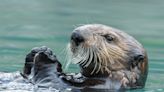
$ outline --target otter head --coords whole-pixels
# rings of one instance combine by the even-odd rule
[[[71,57],[70,61],[80,65],[82,74],[88,77],[93,76],[99,76],[99,75],[103,76],[107,76],[109,75],[111,71],[124,70],[129,70],[135,67],[136,66],[140,68],[141,70],[143,67],[143,72],[146,72],[147,68],[147,63],[143,63],[145,64],[143,65],[138,64],[138,62],[147,62],[146,57],[147,59],[146,53],[141,44],[132,37],[127,34],[124,32],[104,25],[98,24],[89,24],[82,26],[78,27],[72,32],[70,44],[69,44],[68,48],[70,51]]]

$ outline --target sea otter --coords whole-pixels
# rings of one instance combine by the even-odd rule
[[[77,64],[80,66],[81,74],[87,78],[92,78],[105,79],[105,83],[103,83],[108,85],[104,86],[99,87],[101,88],[113,89],[118,88],[119,84],[121,88],[143,88],[145,84],[147,78],[148,68],[148,60],[146,51],[140,43],[131,36],[124,32],[114,28],[105,25],[99,24],[88,24],[76,28],[72,33],[70,43],[68,46],[69,59],[68,63],[72,62]],[[98,85],[97,88],[99,88]]]

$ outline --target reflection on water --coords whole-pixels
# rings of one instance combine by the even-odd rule
[[[163,92],[164,90],[164,89],[160,88],[156,89],[148,88],[150,89],[142,89],[134,90],[136,89],[130,90],[113,90],[97,89],[86,88],[84,89],[75,89],[77,88],[71,89],[72,88],[60,89],[58,90],[54,88],[45,88],[47,87],[38,88],[38,87],[33,85],[26,80],[24,80],[20,74],[20,73],[18,70],[17,72],[7,73],[0,72],[0,92],[137,92],[135,91],[140,92]]]
[[[160,80],[164,80],[164,56],[164,25],[164,11],[163,13],[164,4],[163,6],[164,1],[160,0],[73,0],[69,1],[63,0],[1,0],[0,7],[0,58],[1,56],[0,64],[0,71],[13,72],[13,71],[22,70],[23,65],[25,56],[32,47],[38,46],[45,45],[53,49],[56,54],[61,62],[64,63],[64,53],[62,53],[68,42],[72,30],[77,26],[81,24],[92,23],[100,23],[108,25],[124,30],[133,36],[142,43],[148,52],[149,60],[149,73],[148,78],[145,89],[139,90],[130,90],[130,92],[144,92],[160,92],[164,91],[164,83]],[[68,68],[68,72],[78,72],[78,66],[72,65]]]

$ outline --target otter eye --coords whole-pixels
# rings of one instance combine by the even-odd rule
[[[111,35],[104,35],[105,39],[109,42],[113,41],[114,39],[115,38]]]

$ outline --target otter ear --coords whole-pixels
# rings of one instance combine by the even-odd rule
[[[144,55],[140,54],[136,54],[138,55],[135,55],[132,62],[131,61],[132,68],[133,68],[139,65],[139,63],[143,62],[144,60]]]
[[[135,57],[134,55],[134,60],[138,62],[142,62],[144,60],[144,56],[142,55],[136,55]]]

